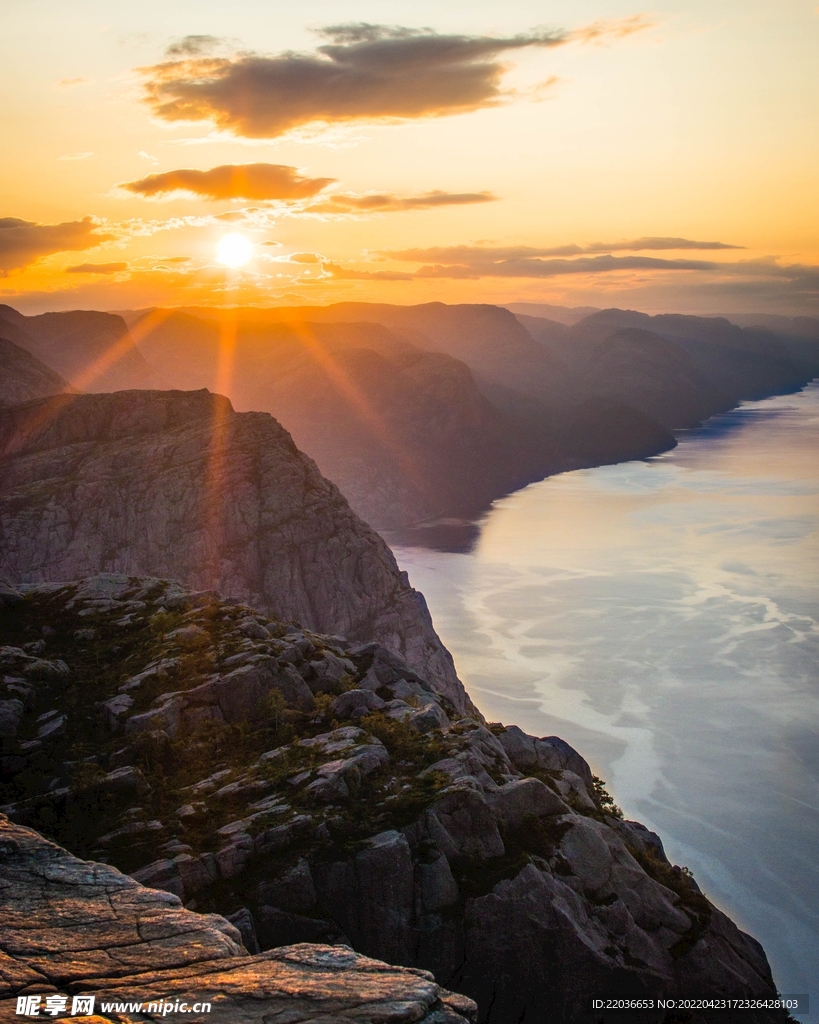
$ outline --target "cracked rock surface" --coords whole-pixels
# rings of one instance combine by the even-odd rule
[[[100,1021],[144,1021],[166,1019],[164,1013],[105,1010],[101,1003],[151,1003],[166,1002],[211,1003],[210,1013],[185,1014],[183,1020],[221,1022],[285,1021],[289,1024],[329,1024],[333,1021],[363,1024],[467,1024],[475,1018],[474,1002],[438,987],[430,973],[393,966],[359,955],[346,946],[296,945],[249,957],[237,930],[222,917],[186,911],[175,896],[145,888],[112,867],[80,860],[28,829],[17,826],[0,815],[0,894],[2,901],[0,940],[0,1021],[17,1021],[16,998],[19,994],[94,993]]]

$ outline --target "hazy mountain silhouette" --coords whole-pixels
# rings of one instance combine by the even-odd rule
[[[272,412],[367,521],[383,530],[453,527],[456,545],[464,542],[462,522],[480,514],[495,498],[556,471],[649,456],[674,446],[672,430],[694,425],[743,399],[795,389],[819,372],[819,338],[812,333],[814,321],[788,321],[786,335],[761,326],[740,327],[723,318],[647,314],[615,309],[596,311],[570,325],[489,305],[339,303],[331,306],[221,309],[198,307],[105,314],[85,311],[24,317],[7,307],[0,308],[14,339],[73,382],[109,380],[109,387],[188,389],[207,388],[227,395],[238,410]],[[102,390],[99,383],[79,383],[82,390]]]

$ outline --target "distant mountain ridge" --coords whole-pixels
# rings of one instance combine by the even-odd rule
[[[30,352],[46,365],[67,379],[70,385],[79,390],[102,392],[132,387],[150,387],[153,383],[150,369],[139,352],[122,317],[104,312],[83,310],[24,316],[9,306],[0,304],[0,336],[5,336]]]
[[[46,397],[70,390],[68,382],[35,357],[27,350],[4,337],[0,333],[0,406],[17,404],[35,398]]]
[[[491,305],[424,304],[408,306],[346,302],[323,306],[223,309],[204,307],[126,311],[121,315],[71,312],[26,318],[7,307],[0,309],[18,345],[59,357],[78,381],[99,380],[102,366],[120,388],[208,389],[228,395],[238,410],[268,411],[278,418],[365,520],[389,535],[462,547],[475,532],[470,523],[497,498],[558,471],[651,456],[674,446],[673,431],[695,425],[743,400],[796,389],[819,373],[819,322],[805,318],[741,327],[724,319],[607,309],[564,323]],[[82,383],[80,390],[98,390],[97,384]]]

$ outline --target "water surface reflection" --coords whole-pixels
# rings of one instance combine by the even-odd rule
[[[540,735],[556,733],[576,745],[605,779],[623,810],[661,832],[672,859],[690,866],[708,895],[765,944],[782,991],[819,993],[819,542],[819,385],[803,392],[748,404],[681,435],[678,449],[650,460],[569,473],[543,481],[496,503],[482,525],[479,541],[471,554],[448,554],[412,548],[396,548],[398,560],[427,598],[435,621],[471,694],[489,719],[513,723]]]

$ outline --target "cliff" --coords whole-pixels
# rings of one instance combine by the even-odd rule
[[[182,908],[180,901],[169,893],[146,889],[114,868],[81,860],[0,815],[0,887],[3,891],[0,990],[0,1021],[18,1021],[17,996],[39,996],[39,1017],[48,1013],[48,996],[67,996],[62,1005],[71,1008],[74,995],[90,994],[95,998],[96,1017],[57,1010],[60,1019],[118,1022],[167,1020],[167,1005],[208,1003],[208,1012],[184,1014],[183,1020],[216,1024],[268,1022],[272,1015],[293,1024],[327,1024],[328,1020],[361,1024],[466,1024],[474,1018],[474,1003],[441,989],[428,974],[387,965],[356,954],[347,947],[299,945],[249,957],[237,930],[222,917],[196,914]],[[127,1009],[125,1004],[144,1003],[142,1013]],[[150,1003],[162,1005],[149,1012]]]
[[[266,963],[291,957],[279,947],[306,942],[350,944],[360,954],[432,971],[438,983],[473,997],[487,1024],[599,1024],[590,997],[771,996],[776,992],[762,948],[708,901],[686,870],[668,863],[659,837],[624,819],[580,755],[557,737],[538,738],[458,714],[430,680],[382,646],[322,635],[163,580],[105,575],[69,584],[30,585],[0,619],[0,730],[3,736],[4,810],[17,824],[38,829],[82,856],[116,865],[139,882],[179,897],[189,909],[225,913],[239,929],[246,947],[278,950]],[[211,919],[202,960],[215,945],[230,952],[236,935]],[[781,1013],[743,1012],[747,1024],[779,1021]],[[633,1019],[671,1024],[674,1015],[654,1010]],[[145,991],[162,991],[148,958]],[[229,984],[220,966],[216,990]],[[208,989],[196,968],[196,992]],[[692,1021],[723,1020],[706,1012]]]
[[[461,710],[472,709],[448,654],[435,633],[423,597],[411,588],[382,539],[355,515],[336,487],[323,478],[313,462],[297,450],[287,432],[267,413],[235,413],[226,398],[205,392],[133,392],[104,395],[64,395],[0,411],[0,573],[24,582],[64,580],[102,571],[155,574],[178,579],[198,589],[215,589],[308,627],[364,640],[377,639],[435,681],[439,689]]]

